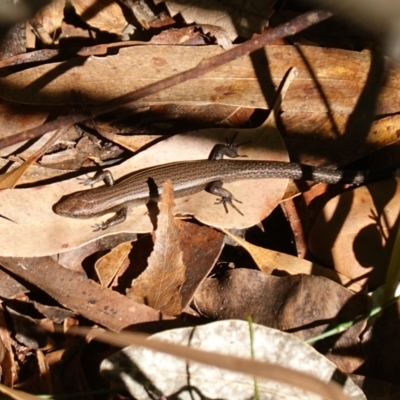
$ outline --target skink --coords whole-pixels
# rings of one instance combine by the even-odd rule
[[[299,179],[331,184],[341,183],[360,184],[374,180],[400,175],[400,168],[369,171],[344,171],[323,167],[314,167],[309,165],[287,162],[248,160],[235,160],[217,159],[222,157],[221,153],[233,157],[237,157],[237,145],[230,144],[226,145],[217,145],[221,151],[214,151],[213,159],[189,161],[166,164],[138,171],[114,184],[110,173],[105,171],[94,178],[86,180],[84,184],[92,184],[103,179],[110,185],[91,189],[73,194],[64,198],[54,206],[54,210],[58,215],[75,218],[91,218],[114,212],[115,216],[104,222],[95,226],[95,230],[102,230],[126,220],[128,209],[144,204],[152,200],[157,201],[159,196],[162,192],[162,185],[168,179],[172,180],[175,196],[180,197],[206,190],[220,197],[220,201],[225,207],[229,204],[239,211],[233,204],[231,200],[236,200],[231,193],[222,187],[222,182],[230,182],[250,179],[281,178]]]

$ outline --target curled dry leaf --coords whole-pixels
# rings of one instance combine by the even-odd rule
[[[181,45],[185,44],[188,45],[206,45],[206,38],[201,33],[195,26],[188,26],[190,27],[176,28],[172,28],[165,31],[160,32],[158,35],[154,35],[149,42],[149,43],[153,44],[166,45],[176,44]]]
[[[64,15],[65,0],[55,0],[41,8],[35,15],[30,22],[32,27],[43,43],[47,45],[51,45],[59,42],[54,40],[58,34],[61,29],[62,22]]]
[[[228,230],[221,228],[223,232],[233,239],[245,249],[247,250],[257,265],[258,268],[265,273],[270,274],[274,272],[283,271],[291,275],[303,274],[319,276],[323,276],[333,281],[341,284],[348,289],[358,293],[363,289],[362,286],[354,282],[348,277],[342,274],[323,267],[313,262],[286,254],[256,246],[229,232]]]
[[[159,310],[161,302],[167,298],[173,299],[177,307],[172,307],[174,303],[170,301],[168,314],[178,314],[188,306],[197,288],[210,272],[222,251],[224,235],[220,232],[209,227],[177,219],[172,221],[169,217],[166,223],[164,218],[158,218],[158,227],[155,233],[155,244],[152,255],[148,259],[148,267],[138,278],[133,281],[132,289],[127,292],[128,297],[146,299],[147,303]],[[143,245],[141,245],[138,253],[134,247],[132,257],[140,256]],[[136,258],[135,267],[139,266],[140,262]],[[154,302],[156,293],[159,293],[158,300]]]
[[[163,186],[163,191],[159,205],[160,212],[157,217],[157,229],[153,234],[154,244],[154,248],[152,253],[148,260],[148,266],[144,272],[132,282],[132,286],[127,292],[127,296],[138,302],[144,303],[156,309],[171,315],[177,315],[181,313],[182,309],[182,299],[180,293],[182,287],[185,280],[185,276],[186,268],[183,262],[182,251],[180,247],[180,239],[179,230],[173,214],[174,203],[172,182],[168,179]]]
[[[127,22],[124,16],[121,8],[118,2],[111,2],[107,0],[71,0],[70,2],[74,7],[78,15],[90,26],[97,29],[118,35],[122,33],[127,24]]]
[[[220,28],[217,26],[207,24],[203,24],[200,26],[204,33],[214,37],[219,45],[225,50],[228,50],[233,47],[232,41],[229,37],[225,30]]]

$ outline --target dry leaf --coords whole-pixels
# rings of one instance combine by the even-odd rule
[[[204,37],[201,33],[199,29],[194,26],[190,26],[177,29],[178,28],[172,28],[161,32],[157,35],[154,35],[149,42],[150,44],[167,45],[177,44],[180,45],[205,45],[206,41]]]
[[[122,2],[127,6],[130,7],[136,19],[144,29],[149,29],[151,23],[159,19],[157,15],[155,15],[151,9],[146,3],[145,1],[129,1],[126,0]]]
[[[354,282],[348,277],[342,274],[323,267],[313,262],[286,254],[256,246],[235,235],[234,235],[227,230],[221,228],[222,231],[234,240],[246,250],[251,256],[259,269],[264,273],[271,274],[275,271],[283,271],[291,275],[302,274],[321,276],[325,277],[335,282],[339,283],[348,289],[358,293],[363,289],[362,286]]]
[[[75,314],[74,313],[59,306],[51,306],[44,304],[39,303],[34,301],[33,303],[36,310],[38,311],[48,319],[56,324],[62,324],[65,320],[74,316]]]
[[[243,57],[218,68],[204,76],[186,82],[148,97],[134,104],[165,104],[170,103],[196,105],[210,103],[217,103],[244,107],[269,108],[255,72],[269,69],[273,86],[265,75],[263,84],[264,90],[269,94],[274,93],[289,67],[296,67],[300,73],[293,83],[282,105],[282,111],[337,113],[352,114],[366,83],[371,66],[371,54],[307,46],[266,46],[264,50],[269,64],[265,66],[265,58],[257,55]],[[151,83],[197,66],[204,60],[224,51],[218,46],[163,46],[143,45],[119,49],[118,54],[106,57],[91,56],[87,58],[76,58],[60,63],[51,63],[34,67],[0,78],[0,92],[2,97],[15,102],[54,105],[77,104],[77,97],[72,93],[79,91],[88,103],[105,101],[145,86]],[[393,67],[393,71],[383,87],[376,102],[378,115],[397,113],[400,108],[400,100],[397,95],[400,87],[400,74],[398,68]],[[50,75],[55,77],[44,84],[41,78]],[[321,90],[325,95],[321,98]],[[59,75],[54,74],[59,69]]]
[[[182,299],[180,293],[182,287],[185,280],[185,276],[186,268],[183,262],[180,241],[179,231],[176,225],[173,211],[174,203],[172,182],[168,180],[163,184],[163,191],[159,205],[160,212],[157,218],[157,230],[153,234],[154,244],[154,248],[152,253],[148,260],[148,266],[144,272],[132,282],[132,286],[127,292],[128,297],[144,303],[156,309],[171,315],[177,315],[181,313],[182,309]]]
[[[0,291],[3,299],[7,299],[22,298],[22,295],[31,291],[22,284],[19,281],[12,277],[7,273],[1,270],[0,273]]]
[[[114,133],[109,126],[103,126],[100,124],[96,124],[95,128],[98,133],[112,142],[116,143],[125,148],[133,152],[137,151],[142,147],[146,146],[162,137],[162,135],[122,135]]]
[[[153,0],[157,5],[164,1],[172,17],[179,13],[182,15],[187,24],[193,24],[191,23],[214,25],[224,29],[232,41],[239,36],[250,38],[253,33],[261,33],[273,11],[272,7],[275,3],[275,0],[263,1],[264,0],[240,1],[222,1],[216,2],[211,0],[193,1],[185,1],[185,2],[170,0]]]
[[[67,270],[49,257],[41,258],[12,258],[0,257],[0,264],[8,271],[39,288],[65,307],[82,316],[114,331],[119,331],[130,325],[145,322],[160,320],[160,313],[147,306],[135,303],[115,291],[102,287],[93,281],[75,272]]]
[[[128,256],[132,248],[132,243],[129,241],[120,244],[114,248],[107,254],[103,257],[98,260],[95,265],[95,270],[100,283],[104,287],[109,287],[112,281],[120,269],[122,265],[129,261]]]
[[[372,122],[371,128],[367,134],[362,133],[362,146],[359,145],[360,136],[356,130],[346,131],[351,115],[345,114],[339,114],[329,115],[325,113],[308,113],[286,112],[281,115],[285,131],[284,139],[290,153],[302,163],[314,165],[331,164],[344,165],[359,159],[385,146],[399,141],[398,133],[400,129],[400,115],[396,115],[380,118]],[[333,119],[335,123],[331,124]]]
[[[217,26],[205,24],[202,24],[200,27],[205,34],[208,34],[216,39],[217,43],[225,50],[230,50],[233,46],[232,41],[229,37],[225,30]]]
[[[31,156],[21,165],[15,169],[0,176],[0,189],[13,188],[16,186],[22,176],[32,164],[36,162],[48,149],[49,147],[53,145],[58,138],[67,130],[69,126],[65,126],[64,128],[59,129],[53,133],[54,132],[50,132],[50,136],[41,148]]]
[[[215,361],[227,356],[229,365],[244,368],[243,361],[251,358],[252,349],[254,349],[254,359],[263,363],[259,368],[265,371],[277,371],[279,367],[287,367],[286,374],[294,370],[319,379],[319,388],[322,382],[335,381],[335,366],[310,346],[289,334],[259,325],[253,324],[253,339],[250,338],[249,325],[246,321],[219,321],[200,326],[170,330],[154,335],[147,341],[151,344],[156,339],[164,342],[165,347],[170,347],[175,343],[187,347],[187,355],[191,349],[203,351],[202,358],[208,365],[198,363],[151,350],[136,344],[125,348],[103,361],[100,368],[103,374],[112,379],[125,384],[133,398],[140,400],[149,400],[162,396],[169,398],[179,392],[181,399],[198,398],[212,398],[242,400],[254,398],[254,380],[251,376],[218,368]],[[257,378],[259,393],[258,398],[263,400],[282,399],[299,399],[306,400],[322,398],[303,390],[299,391],[296,386],[287,379],[284,384],[273,379]],[[353,399],[365,400],[364,393],[346,377],[343,391]],[[331,398],[330,394],[326,392],[324,397]],[[302,381],[302,377],[297,377],[297,382]],[[342,400],[350,398],[338,396]],[[280,375],[276,372],[275,379]]]
[[[37,349],[36,353],[37,355],[38,373],[40,382],[38,382],[42,393],[51,393],[54,389],[53,383],[51,378],[51,374],[50,367],[47,361],[43,351]],[[45,349],[48,350],[53,350],[51,349]]]
[[[40,320],[35,319],[25,314],[19,310],[18,303],[9,302],[5,307],[8,315],[12,322],[15,340],[30,349],[38,350],[40,348],[47,348],[49,343],[49,338],[47,333],[40,324]]]
[[[117,2],[106,0],[71,0],[70,3],[75,9],[78,15],[89,25],[100,30],[119,35],[122,33],[127,24],[121,8]]]
[[[369,311],[370,301],[368,296],[359,294],[355,295],[348,290],[324,277],[301,275],[278,277],[264,274],[258,271],[246,269],[235,269],[216,279],[208,278],[196,293],[194,298],[197,308],[204,314],[212,318],[225,319],[245,319],[250,315],[254,322],[292,333],[303,340],[310,338],[336,326],[341,322],[345,322]],[[361,334],[365,328],[366,320],[355,325],[340,336],[327,339],[319,344],[321,353],[329,354],[342,371],[347,373],[352,372],[362,364],[363,357],[358,346]],[[348,358],[344,356],[340,349],[347,351]]]
[[[64,14],[65,0],[55,0],[41,8],[35,15],[31,23],[32,23],[34,30],[36,30],[43,43],[49,45],[59,42],[54,40],[59,33],[61,29],[62,22],[64,18]],[[39,33],[37,30],[39,27]]]
[[[185,309],[189,304],[197,288],[209,274],[219,258],[224,245],[224,235],[217,230],[206,226],[202,226],[196,223],[188,222],[178,219],[177,224],[180,236],[180,246],[182,251],[183,259],[186,269],[186,278],[183,286],[181,290],[182,302],[182,308]]]
[[[361,285],[367,285],[371,290],[383,284],[385,277],[396,233],[398,229],[399,203],[400,190],[399,179],[391,179],[383,181],[372,183],[344,193],[331,199],[325,206],[318,218],[309,236],[309,243],[310,249],[324,264],[349,277]]]
[[[37,107],[24,105],[24,106],[13,104],[9,104],[3,101],[0,101],[0,124],[2,128],[0,131],[0,138],[3,138],[17,132],[32,128],[41,125],[46,119],[49,113],[49,112]],[[24,146],[25,143],[19,143],[5,149],[0,149],[0,156],[4,156],[15,153],[17,149]]]

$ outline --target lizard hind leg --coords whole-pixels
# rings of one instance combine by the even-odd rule
[[[209,184],[206,189],[206,191],[210,193],[220,197],[216,202],[215,204],[223,204],[223,205],[225,209],[226,213],[228,213],[228,204],[241,215],[245,215],[236,207],[236,205],[232,202],[235,201],[239,203],[243,203],[241,201],[235,198],[231,192],[226,189],[222,187],[223,183],[221,180],[219,180]]]

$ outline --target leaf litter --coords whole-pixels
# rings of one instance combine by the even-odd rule
[[[126,222],[100,234],[92,232],[89,221],[71,220],[54,215],[51,208],[61,196],[81,189],[70,171],[116,162],[111,168],[116,179],[140,168],[182,160],[205,159],[215,143],[222,143],[239,132],[238,141],[250,142],[239,149],[251,159],[298,160],[315,165],[349,163],[397,141],[398,123],[398,69],[393,68],[380,93],[376,92],[376,107],[361,125],[353,119],[373,76],[377,82],[376,54],[322,47],[308,43],[304,47],[285,44],[264,47],[264,56],[243,56],[234,62],[127,106],[125,112],[140,116],[140,108],[151,115],[164,106],[171,118],[140,126],[149,136],[136,138],[114,131],[110,122],[126,117],[117,111],[79,126],[80,147],[73,135],[58,141],[21,182],[16,178],[9,187],[24,181],[31,186],[0,191],[1,232],[0,263],[4,269],[0,277],[4,307],[0,310],[5,329],[1,334],[3,382],[10,387],[17,387],[15,378],[32,357],[36,361],[41,392],[65,392],[59,380],[46,381],[39,376],[50,376],[62,358],[80,366],[69,371],[81,388],[90,390],[80,351],[96,346],[77,343],[75,338],[59,341],[60,353],[53,346],[53,333],[62,322],[66,333],[74,326],[97,324],[116,333],[127,327],[152,332],[185,323],[193,326],[189,335],[201,330],[195,325],[214,319],[246,319],[250,314],[255,322],[291,333],[276,332],[281,344],[275,348],[286,361],[294,357],[281,351],[296,336],[304,340],[369,311],[371,304],[365,292],[382,285],[396,227],[397,182],[376,183],[340,193],[319,207],[314,204],[320,195],[329,196],[329,190],[312,190],[306,207],[288,214],[296,241],[302,239],[305,259],[255,245],[236,235],[237,240],[250,254],[260,271],[252,269],[252,261],[242,252],[223,245],[224,234],[216,229],[236,228],[235,235],[265,219],[283,199],[288,180],[225,185],[243,202],[244,217],[215,208],[213,197],[205,192],[187,199],[164,198],[153,218],[145,207],[132,212]],[[165,1],[171,17],[151,4],[109,3],[75,0],[73,19],[58,0],[32,17],[28,26],[27,47],[31,48],[41,41],[42,50],[19,54],[1,61],[1,67],[21,65],[0,77],[3,110],[11,104],[49,105],[48,111],[34,111],[26,117],[20,110],[14,113],[17,125],[7,125],[1,140],[21,132],[68,113],[70,106],[98,104],[199,65],[208,57],[226,54],[217,46],[209,46],[209,40],[230,48],[224,32],[233,40],[239,34],[244,39],[265,27],[272,9],[264,6],[254,20],[235,20],[228,10],[223,19],[215,10],[201,8],[205,2],[180,8],[181,4]],[[358,373],[382,386],[381,380],[393,383],[392,393],[396,393],[397,347],[398,305],[393,306],[380,315],[374,325],[361,321],[342,334],[315,343],[320,361],[330,359],[344,374]],[[165,127],[175,126],[172,114],[197,116],[192,110],[210,104],[224,112],[223,127],[198,130],[192,127],[178,135],[159,141]],[[254,129],[253,108],[268,109],[286,70],[293,65],[299,72],[283,102],[281,114],[276,108],[267,121],[264,113]],[[141,42],[111,42],[112,35],[123,40],[157,27],[163,29],[163,40],[193,46],[151,45]],[[226,321],[209,340],[220,350],[228,346],[239,321]],[[208,372],[214,382],[221,370],[209,369],[200,373],[199,389],[212,397],[222,391],[204,378]],[[293,181],[286,193],[288,203],[299,206],[304,188]],[[199,27],[179,31],[169,28],[178,10],[185,21],[195,21]],[[314,359],[309,345],[299,342],[295,346],[295,355],[305,352],[304,364]],[[21,145],[2,150],[2,164],[6,169]],[[142,26],[136,32],[130,25],[125,6],[129,5]],[[281,227],[264,221],[264,236],[279,236]],[[178,388],[164,387],[152,376],[153,387],[161,396]],[[235,389],[239,379],[220,375],[223,387]],[[61,49],[67,43],[80,43],[67,57]],[[74,25],[76,17],[90,26],[90,32]],[[306,13],[294,22],[307,27]],[[335,387],[328,397],[345,398]],[[254,379],[244,384],[252,397]],[[366,398],[353,385],[353,398]],[[38,149],[22,149],[29,152],[21,159],[29,159]],[[102,330],[95,327],[86,339],[90,340]],[[34,332],[42,332],[44,345],[39,344]],[[271,392],[259,380],[262,396]],[[115,143],[113,150],[103,145],[106,139]],[[248,323],[240,325],[248,341]],[[282,395],[287,389],[274,386],[274,392]],[[8,123],[7,112],[2,112],[2,126]],[[84,121],[74,110],[69,118]],[[256,355],[266,345],[256,343]],[[315,21],[328,15],[317,11]],[[135,155],[129,158],[117,145]],[[324,384],[318,393],[328,395]],[[43,292],[57,303],[42,298]],[[95,266],[93,262],[110,250]],[[105,358],[95,350],[95,359]],[[232,260],[229,251],[239,253]],[[313,374],[321,367],[311,366]],[[181,375],[187,381],[187,368]],[[110,43],[100,43],[106,36]]]

